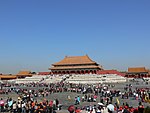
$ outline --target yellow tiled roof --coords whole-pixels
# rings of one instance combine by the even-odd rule
[[[93,64],[97,63],[93,61],[86,55],[84,56],[78,56],[66,57],[62,60],[61,61],[54,64],[53,63],[54,67],[56,65],[64,65],[77,64]]]
[[[16,75],[0,75],[0,78],[4,79],[5,78],[16,79]]]
[[[148,72],[145,67],[134,67],[132,68],[128,68],[128,72],[132,72],[131,73],[135,72],[139,73],[137,72]]]
[[[26,75],[32,75],[30,71],[21,71],[16,75],[20,76],[21,74],[21,76]]]

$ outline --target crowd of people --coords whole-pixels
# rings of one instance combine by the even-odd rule
[[[42,102],[38,102],[34,100],[29,96],[29,97],[24,98],[18,97],[18,100],[13,100],[12,98],[8,98],[2,105],[1,103],[1,112],[5,112],[20,113],[57,113],[54,111],[59,109],[60,111],[61,105],[60,107],[58,99],[52,100],[54,101],[43,100]],[[2,97],[1,100],[2,102]]]
[[[147,107],[142,104],[143,103],[149,102],[150,94],[150,89],[148,88],[134,88],[133,89],[132,84],[129,84],[125,85],[123,89],[115,89],[115,85],[97,84],[76,84],[61,82],[55,84],[53,83],[39,83],[17,84],[12,84],[6,83],[8,84],[2,84],[1,89],[5,95],[9,95],[13,92],[17,94],[18,95],[18,99],[17,100],[10,98],[5,99],[1,98],[0,103],[0,108],[1,112],[7,112],[9,111],[15,113],[56,113],[57,111],[62,109],[64,103],[60,103],[58,99],[54,97],[54,99],[52,100],[44,99],[44,98],[49,96],[52,94],[56,93],[69,92],[76,93],[76,97],[74,99],[74,103],[71,104],[74,104],[68,107],[68,111],[71,113],[144,113],[144,108],[145,110],[149,109],[144,107]],[[130,99],[135,100],[140,104],[136,107],[133,107],[133,105],[129,105],[129,103],[120,102],[118,98],[125,99]],[[44,101],[38,103],[37,98],[42,96],[43,100]],[[82,106],[82,103],[86,103],[84,102],[91,104],[86,106]],[[68,95],[68,101],[72,98],[71,95]],[[90,103],[95,103],[94,102],[98,104],[96,105]]]

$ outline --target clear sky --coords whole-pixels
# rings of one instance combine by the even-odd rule
[[[61,60],[66,56],[80,56],[88,54],[90,58],[100,64],[106,69],[117,69],[121,71],[127,70],[128,67],[136,66],[144,66],[150,69],[150,0],[0,0],[0,73],[16,73],[21,70],[29,70],[38,72],[41,71],[47,71],[51,64],[57,62]]]

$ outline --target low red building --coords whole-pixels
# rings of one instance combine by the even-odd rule
[[[49,72],[39,72],[38,75],[51,75],[53,73]]]
[[[120,72],[116,70],[101,70],[96,73],[98,74],[116,74],[121,76],[125,76],[125,74]]]

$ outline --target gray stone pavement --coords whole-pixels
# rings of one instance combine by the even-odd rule
[[[64,92],[60,93],[56,93],[52,94],[47,97],[43,97],[45,98],[41,97],[35,98],[38,102],[43,101],[45,99],[49,100],[53,100],[57,98],[59,100],[60,104],[64,105],[63,106],[61,111],[57,111],[57,113],[68,113],[67,108],[70,106],[68,105],[72,105],[76,102],[74,100],[76,96],[78,96],[82,97],[82,94],[75,93],[71,92]],[[121,99],[119,96],[120,105],[122,105],[122,103],[126,103],[126,102],[131,106],[136,107],[138,106],[138,102],[137,100],[133,100],[133,98],[125,99]],[[80,107],[92,105],[98,105],[96,104],[100,101],[100,97],[98,95],[97,102],[81,102],[79,106],[78,104],[76,107]],[[13,99],[17,100],[18,95],[17,94],[13,92],[14,93],[7,94],[9,95],[0,94],[0,98],[7,99],[9,97],[13,98]],[[121,84],[117,83],[119,84],[113,84],[116,86],[113,88],[109,88],[111,89],[115,89],[123,91],[125,90],[123,89],[126,84],[132,84],[130,83],[119,83]],[[133,89],[138,88],[150,88],[150,85],[147,85],[141,82],[141,84],[140,82],[138,86],[136,83],[132,83],[133,87]],[[150,104],[146,103],[143,103],[144,106],[147,107],[145,106],[150,106]],[[113,99],[113,104],[116,103],[116,98]],[[71,100],[68,100],[68,94],[71,98]]]

